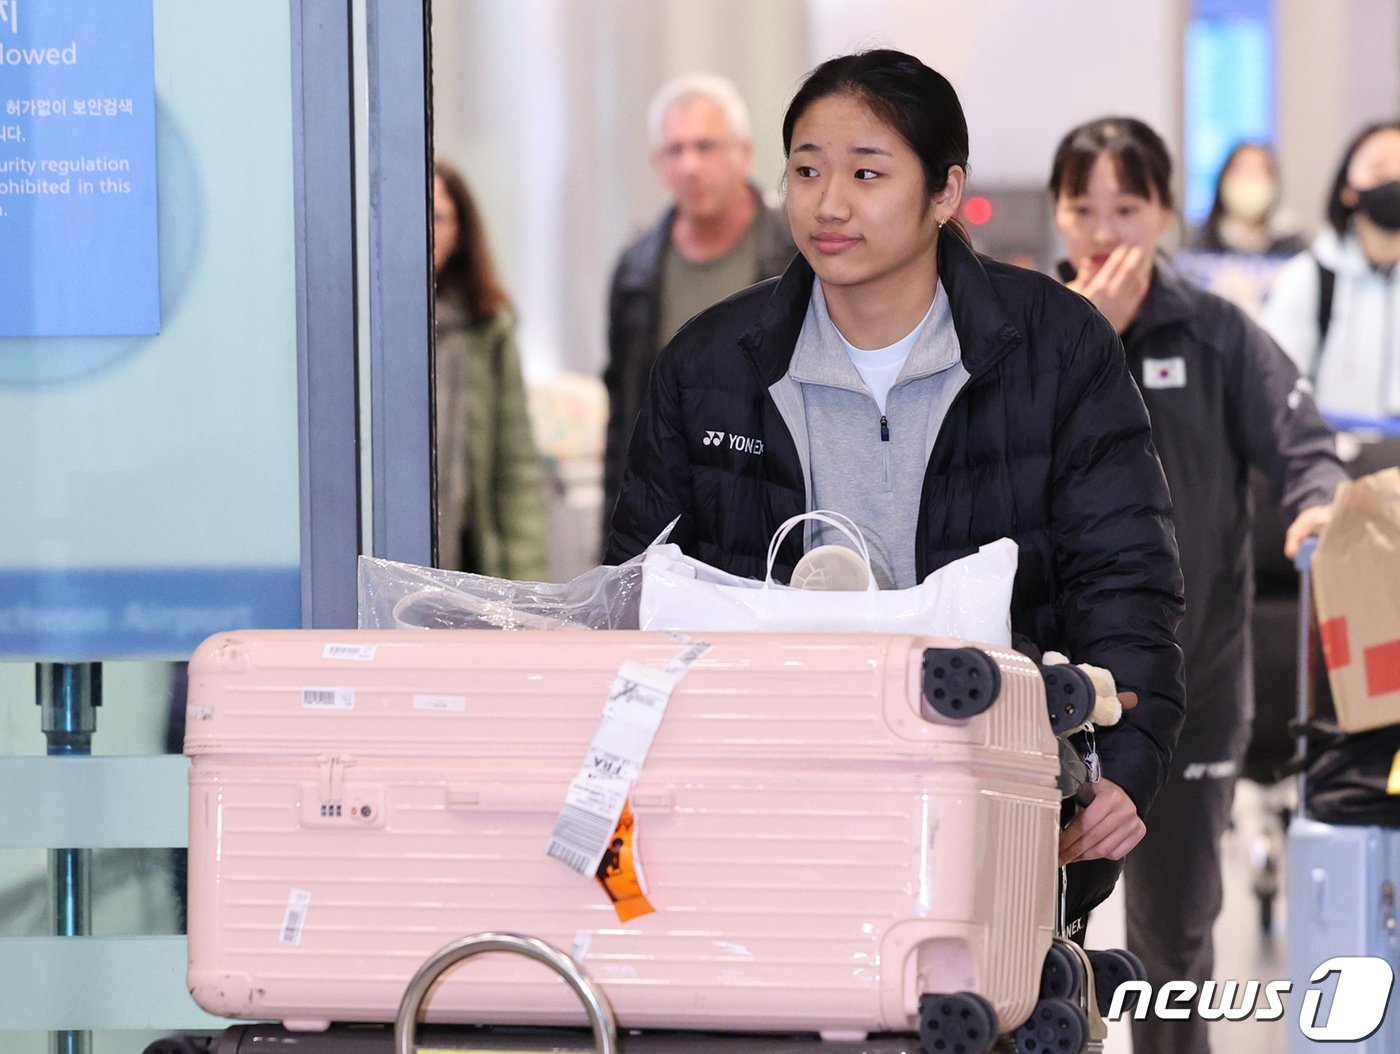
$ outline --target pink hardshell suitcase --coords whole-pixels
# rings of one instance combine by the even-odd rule
[[[192,757],[189,859],[189,988],[207,1011],[318,1030],[333,1021],[391,1021],[414,970],[447,942],[478,931],[526,932],[571,952],[608,994],[622,1026],[847,1033],[917,1030],[925,995],[971,993],[991,1003],[994,1031],[1013,1031],[1034,1009],[1055,920],[1060,767],[1039,667],[1016,652],[943,639],[885,635],[705,634],[712,648],[675,687],[631,799],[654,913],[621,924],[601,884],[545,854],[545,846],[625,659],[661,669],[682,651],[685,637],[640,631],[247,631],[212,637],[191,661],[186,753]],[[494,956],[464,964],[443,981],[428,1006],[429,1021],[580,1025],[584,1015],[567,988],[534,963]]]

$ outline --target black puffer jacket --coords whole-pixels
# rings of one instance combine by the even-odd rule
[[[1337,484],[1347,477],[1336,454],[1336,438],[1287,355],[1236,306],[1197,287],[1161,258],[1138,318],[1124,334],[1128,368],[1139,381],[1153,424],[1154,440],[1170,485],[1188,605],[1179,635],[1185,656],[1190,713],[1181,745],[1184,761],[1225,759],[1242,753],[1249,734],[1251,648],[1249,622],[1253,587],[1248,474],[1251,466],[1264,472],[1286,524],[1309,506],[1329,503]]]
[[[1012,608],[1012,629],[1037,644],[1110,669],[1123,690],[1138,691],[1141,705],[1098,738],[1105,775],[1123,787],[1143,814],[1160,787],[1183,717],[1182,658],[1174,633],[1184,602],[1166,483],[1151,443],[1147,415],[1112,327],[1086,302],[1043,275],[979,258],[957,237],[941,237],[937,261],[970,378],[950,407],[927,467],[918,522],[917,571],[919,578],[1001,536],[1013,538],[1021,550]],[[800,256],[781,277],[744,290],[694,319],[661,354],[635,432],[607,549],[610,563],[636,555],[677,515],[682,518],[671,538],[693,557],[735,573],[762,578],[768,541],[783,519],[808,509],[804,478],[795,444],[768,389],[786,373],[810,297],[812,270]],[[795,533],[780,553],[778,575],[785,580],[801,553]],[[744,442],[706,442],[721,431]]]

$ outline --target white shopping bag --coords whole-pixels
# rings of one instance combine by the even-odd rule
[[[849,632],[911,633],[953,637],[1002,646],[1011,645],[1010,604],[1018,551],[1013,540],[1002,538],[930,574],[919,586],[900,590],[878,590],[870,574],[870,587],[864,592],[831,592],[796,589],[772,582],[772,570],[780,544],[792,528],[811,519],[828,524],[847,536],[869,568],[868,551],[856,525],[838,513],[816,511],[791,518],[780,527],[770,545],[764,582],[732,575],[687,556],[673,544],[652,546],[643,557],[639,628],[651,630]]]

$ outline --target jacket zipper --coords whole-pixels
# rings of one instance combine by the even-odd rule
[[[883,458],[883,481],[887,486],[890,482],[890,458],[889,454],[890,430],[887,416],[882,414],[879,419]]]

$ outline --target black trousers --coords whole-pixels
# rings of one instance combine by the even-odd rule
[[[1147,817],[1147,835],[1125,860],[1125,893],[1128,948],[1142,960],[1154,989],[1170,980],[1189,980],[1201,984],[1212,977],[1214,968],[1213,927],[1221,908],[1223,895],[1221,841],[1229,822],[1236,780],[1248,727],[1239,734],[1218,736],[1213,743],[1180,743],[1168,779]],[[1193,1014],[1185,1020],[1161,1020],[1152,1015],[1132,1023],[1134,1054],[1209,1054],[1208,1022]]]

